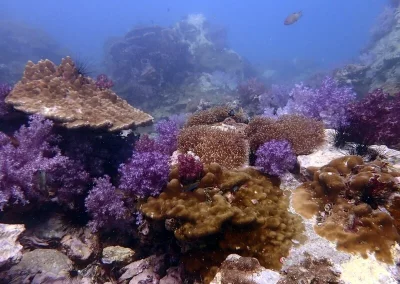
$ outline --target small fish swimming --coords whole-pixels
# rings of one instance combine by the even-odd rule
[[[302,16],[302,11],[297,12],[293,13],[288,16],[287,17],[284,22],[284,25],[291,25],[298,21]]]

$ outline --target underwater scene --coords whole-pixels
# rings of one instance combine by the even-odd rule
[[[400,284],[400,0],[272,1],[209,0],[121,1],[89,0],[52,1],[2,0],[0,9],[0,284],[325,284]]]

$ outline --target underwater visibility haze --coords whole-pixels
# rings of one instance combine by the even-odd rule
[[[276,1],[125,1],[44,1],[4,0],[0,5],[0,284],[38,283],[215,284],[235,283],[276,284],[321,283],[400,283],[400,0]]]

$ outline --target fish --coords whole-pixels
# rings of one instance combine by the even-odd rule
[[[291,25],[298,21],[302,16],[302,11],[297,12],[293,13],[288,16],[287,17],[284,22],[284,25]]]

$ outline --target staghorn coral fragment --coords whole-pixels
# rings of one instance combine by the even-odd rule
[[[109,89],[99,88],[93,79],[78,74],[75,64],[70,57],[64,58],[59,66],[48,60],[42,60],[35,64],[30,61],[26,65],[23,77],[6,98],[6,103],[11,105],[16,109],[29,114],[39,114],[45,117],[59,122],[64,126],[68,128],[76,128],[87,127],[95,129],[105,129],[109,131],[117,131],[147,124],[152,122],[153,118],[148,114],[130,106],[126,101],[117,96],[114,92]]]
[[[388,164],[378,161],[364,163],[361,157],[355,156],[345,156],[334,160],[319,169],[309,169],[313,173],[313,181],[305,183],[295,190],[293,198],[293,206],[296,211],[308,219],[317,213],[317,224],[314,228],[317,233],[329,240],[336,242],[337,248],[352,253],[358,253],[364,258],[368,257],[368,253],[374,253],[377,259],[386,263],[393,263],[391,248],[400,238],[396,228],[398,215],[393,206],[392,196],[398,194],[399,186],[395,179],[399,175]],[[390,216],[391,212],[395,215]]]

